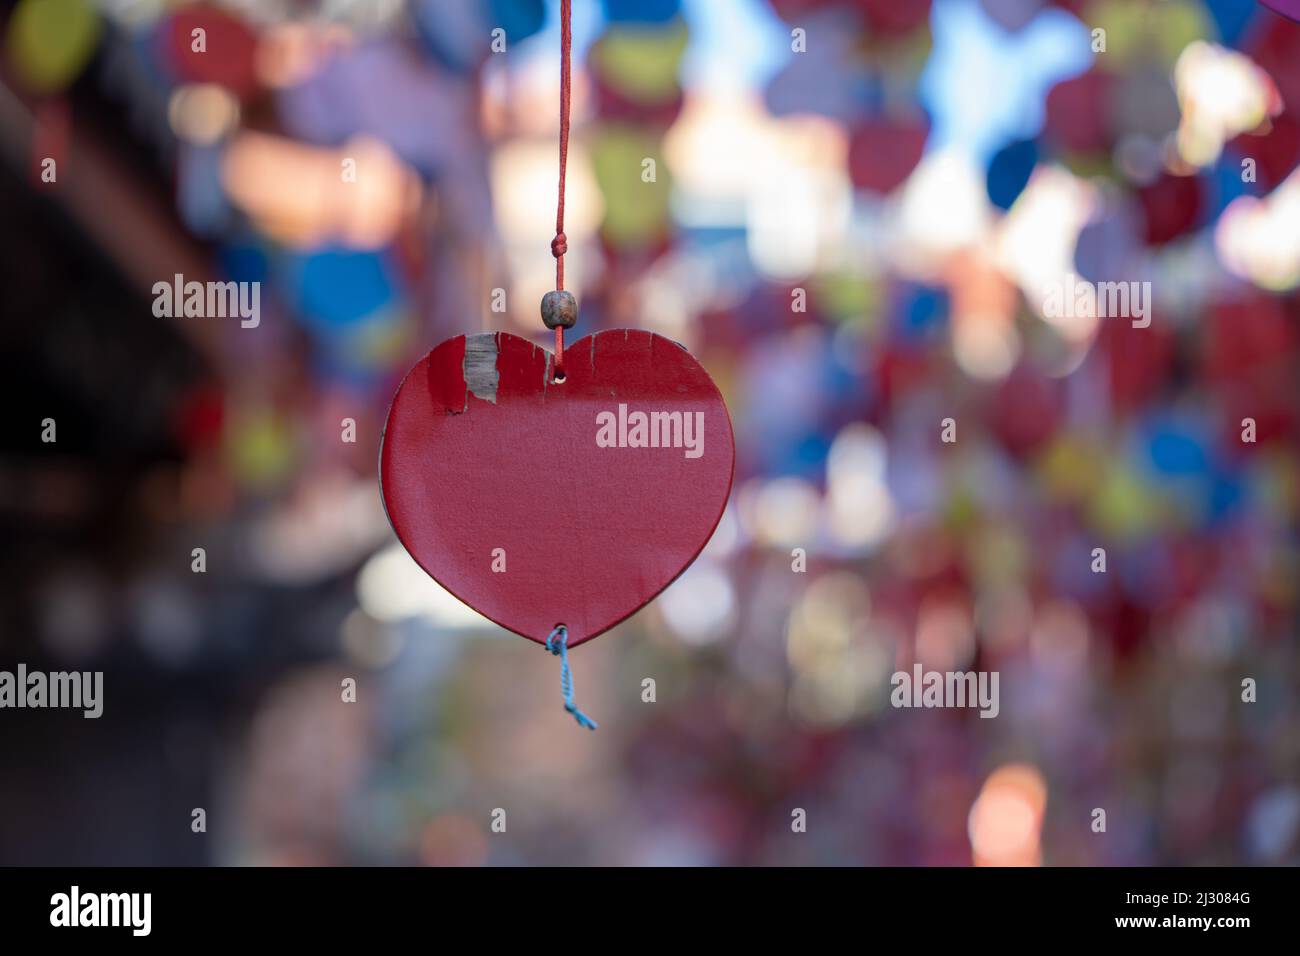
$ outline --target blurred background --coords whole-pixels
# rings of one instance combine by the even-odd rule
[[[447,336],[491,328],[547,340],[537,303],[552,282],[559,65],[558,0],[265,0],[196,4],[143,0],[0,1],[0,368],[10,385],[0,425],[0,668],[104,670],[104,717],[32,709],[0,713],[0,864],[1271,864],[1300,862],[1297,377],[1300,373],[1300,25],[1244,0],[575,0],[567,274],[582,306],[577,334],[630,325],[671,336],[695,351],[727,397],[738,439],[734,495],[707,551],[658,601],[572,656],[579,701],[602,725],[584,734],[561,708],[557,661],[462,606],[421,573],[394,540],[377,496],[377,444],[391,394],[411,363]],[[912,666],[999,671],[1002,711],[892,709],[889,677]],[[1045,292],[1066,276],[1153,283],[1153,322],[1044,314]],[[261,321],[154,315],[152,285],[184,279],[261,282]],[[957,420],[957,443],[939,441],[944,417]]]

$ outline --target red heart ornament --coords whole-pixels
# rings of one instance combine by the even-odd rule
[[[411,369],[394,396],[380,447],[380,482],[387,515],[399,539],[419,565],[457,598],[503,627],[542,644],[556,624],[565,624],[571,648],[613,627],[653,599],[693,561],[712,535],[725,507],[734,472],[734,438],[723,396],[699,363],[680,344],[643,330],[612,330],[582,338],[565,349],[564,381],[552,381],[552,353],[508,332],[458,336],[440,344]]]

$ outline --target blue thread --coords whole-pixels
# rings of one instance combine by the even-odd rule
[[[561,658],[561,684],[565,710],[572,714],[579,725],[594,731],[598,725],[579,710],[574,702],[572,675],[567,656],[567,628],[563,625],[557,625],[546,639],[545,647],[550,653]]]

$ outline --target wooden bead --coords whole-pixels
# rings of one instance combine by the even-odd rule
[[[557,290],[546,293],[541,302],[541,313],[543,321],[548,329],[563,328],[567,329],[571,328],[576,324],[577,316],[577,306],[575,298],[570,292],[563,290]]]

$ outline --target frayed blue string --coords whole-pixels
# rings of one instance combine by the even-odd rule
[[[565,710],[572,714],[579,725],[594,731],[598,725],[578,709],[574,701],[572,675],[567,656],[567,628],[560,624],[551,633],[546,640],[545,646],[548,651],[561,659],[561,684]]]

